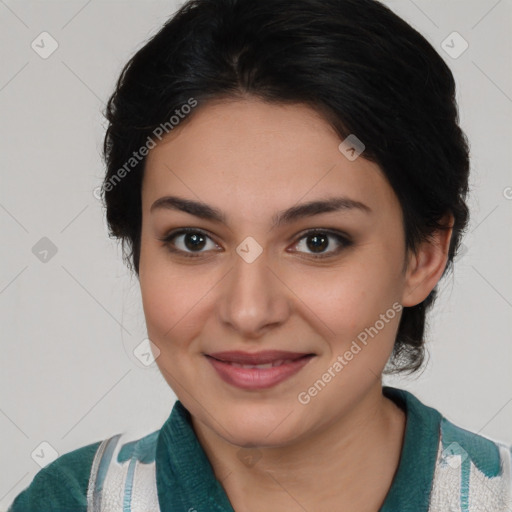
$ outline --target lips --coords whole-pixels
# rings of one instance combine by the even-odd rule
[[[243,389],[262,389],[271,387],[294,375],[313,358],[314,354],[272,350],[253,353],[238,351],[229,351],[206,354],[207,358],[222,379],[230,384]]]
[[[267,367],[278,366],[284,362],[291,362],[301,358],[313,354],[292,352],[284,351],[271,350],[269,351],[263,351],[255,353],[250,353],[239,351],[232,351],[220,352],[209,354],[210,357],[226,363],[230,363],[234,365],[245,366],[247,365],[252,366],[269,365]]]

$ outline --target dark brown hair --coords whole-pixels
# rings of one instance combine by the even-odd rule
[[[138,154],[164,125],[171,129],[170,120],[192,98],[201,105],[212,98],[253,96],[274,103],[304,103],[322,113],[342,139],[353,133],[366,144],[363,157],[379,165],[399,200],[402,208],[406,248],[413,251],[437,229],[445,229],[440,222],[445,213],[452,213],[454,220],[447,264],[443,276],[453,264],[469,214],[465,199],[468,192],[469,162],[469,144],[459,125],[454,78],[446,63],[425,38],[380,2],[373,0],[191,0],[182,6],[165,24],[126,64],[104,113],[109,123],[104,142],[104,155],[107,171],[103,185],[103,194],[111,236],[122,239],[126,262],[138,275],[141,231],[141,188],[145,159]],[[425,357],[424,337],[426,313],[436,299],[437,285],[425,300],[416,306],[404,308],[387,374],[420,369]],[[185,121],[193,119],[193,110]]]

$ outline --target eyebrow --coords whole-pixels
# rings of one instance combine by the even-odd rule
[[[271,218],[273,227],[277,227],[283,224],[289,224],[301,218],[309,217],[324,213],[354,210],[363,212],[368,214],[372,212],[371,208],[362,202],[345,197],[335,197],[322,200],[316,200],[300,204],[279,212]],[[205,203],[188,199],[184,199],[176,196],[165,196],[156,200],[149,209],[151,213],[158,209],[182,211],[200,218],[220,223],[227,224],[225,215],[220,210]]]

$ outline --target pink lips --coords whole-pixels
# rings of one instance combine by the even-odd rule
[[[272,350],[252,353],[237,351],[230,351],[207,354],[206,356],[221,378],[226,382],[242,389],[253,390],[269,388],[285,380],[295,374],[311,360],[314,354]]]

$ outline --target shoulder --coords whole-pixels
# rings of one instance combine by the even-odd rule
[[[407,411],[407,425],[401,463],[398,473],[397,481],[398,497],[393,496],[396,501],[402,503],[405,498],[406,505],[399,509],[407,509],[412,499],[418,511],[417,500],[421,500],[428,496],[428,504],[421,509],[430,512],[445,512],[449,510],[503,512],[512,509],[512,446],[508,443],[491,439],[479,433],[475,433],[453,423],[443,414],[436,409],[425,404],[408,391],[396,388],[386,387],[384,393]],[[413,487],[421,487],[420,492],[414,495]],[[395,511],[397,507],[388,509]]]
[[[134,440],[128,433],[121,433],[108,438],[82,447],[62,455],[38,472],[29,486],[16,497],[7,512],[87,512],[102,502],[102,509],[115,510],[123,510],[123,504],[127,500],[125,493],[140,489],[145,503],[153,505],[156,497],[155,458],[159,430]],[[148,508],[148,510],[157,510],[157,508]],[[124,482],[131,485],[124,486]]]
[[[509,510],[512,505],[512,445],[467,430],[454,424],[443,416],[440,423],[440,437],[434,477],[432,484],[432,511],[445,510],[448,506],[460,507],[464,510]]]
[[[509,462],[511,457],[511,445],[498,440],[494,440],[456,425],[443,416],[441,420],[440,430],[441,442],[443,450],[443,456],[447,461],[456,458],[461,463],[468,459],[472,462],[479,471],[489,478],[493,478],[500,475],[502,472],[504,462]]]
[[[35,475],[30,485],[21,492],[15,499],[7,512],[25,512],[39,510],[58,512],[77,512],[86,511],[87,505],[87,490],[90,472],[93,460],[102,441],[98,441],[64,454],[42,469]]]
[[[101,505],[101,510],[159,510],[156,477],[156,452],[160,430],[155,431],[135,440],[128,440],[127,435],[119,434],[102,442],[98,450],[91,469],[88,492],[88,501],[95,510]]]

